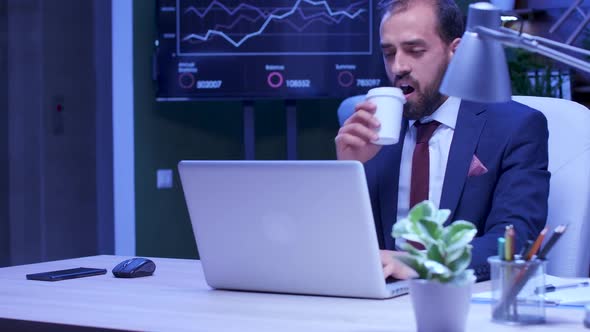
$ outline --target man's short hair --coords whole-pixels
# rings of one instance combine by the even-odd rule
[[[435,8],[438,19],[437,30],[440,37],[446,44],[450,44],[455,38],[461,38],[465,28],[464,23],[464,15],[454,0],[381,0],[378,6],[382,14],[381,17],[382,19],[386,13],[401,12],[406,10],[413,4],[419,2],[424,2],[429,3]]]

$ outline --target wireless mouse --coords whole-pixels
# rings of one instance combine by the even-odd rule
[[[153,274],[156,268],[155,264],[152,260],[145,258],[141,258],[137,257],[123,261],[115,266],[112,270],[113,276],[121,278],[133,278],[140,277],[149,276]]]

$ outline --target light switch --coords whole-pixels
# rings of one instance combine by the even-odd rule
[[[157,172],[157,188],[160,189],[165,189],[172,188],[173,186],[173,170],[171,169],[158,169]]]

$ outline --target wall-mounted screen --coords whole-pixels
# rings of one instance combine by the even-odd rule
[[[158,39],[157,43],[157,60],[158,100],[187,100],[207,98],[221,99],[298,98],[344,97],[365,92],[370,88],[386,84],[378,36],[379,17],[375,0],[159,0],[157,6]]]

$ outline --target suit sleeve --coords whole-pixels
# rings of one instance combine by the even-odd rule
[[[547,120],[541,112],[530,112],[515,126],[502,157],[500,173],[494,190],[491,210],[486,220],[484,234],[472,241],[473,246],[471,268],[475,269],[479,281],[489,279],[489,265],[486,260],[490,256],[497,255],[497,238],[503,236],[507,225],[513,224],[517,235],[516,248],[517,252],[528,239],[535,239],[545,224],[547,216],[550,173],[548,171],[548,135]]]

